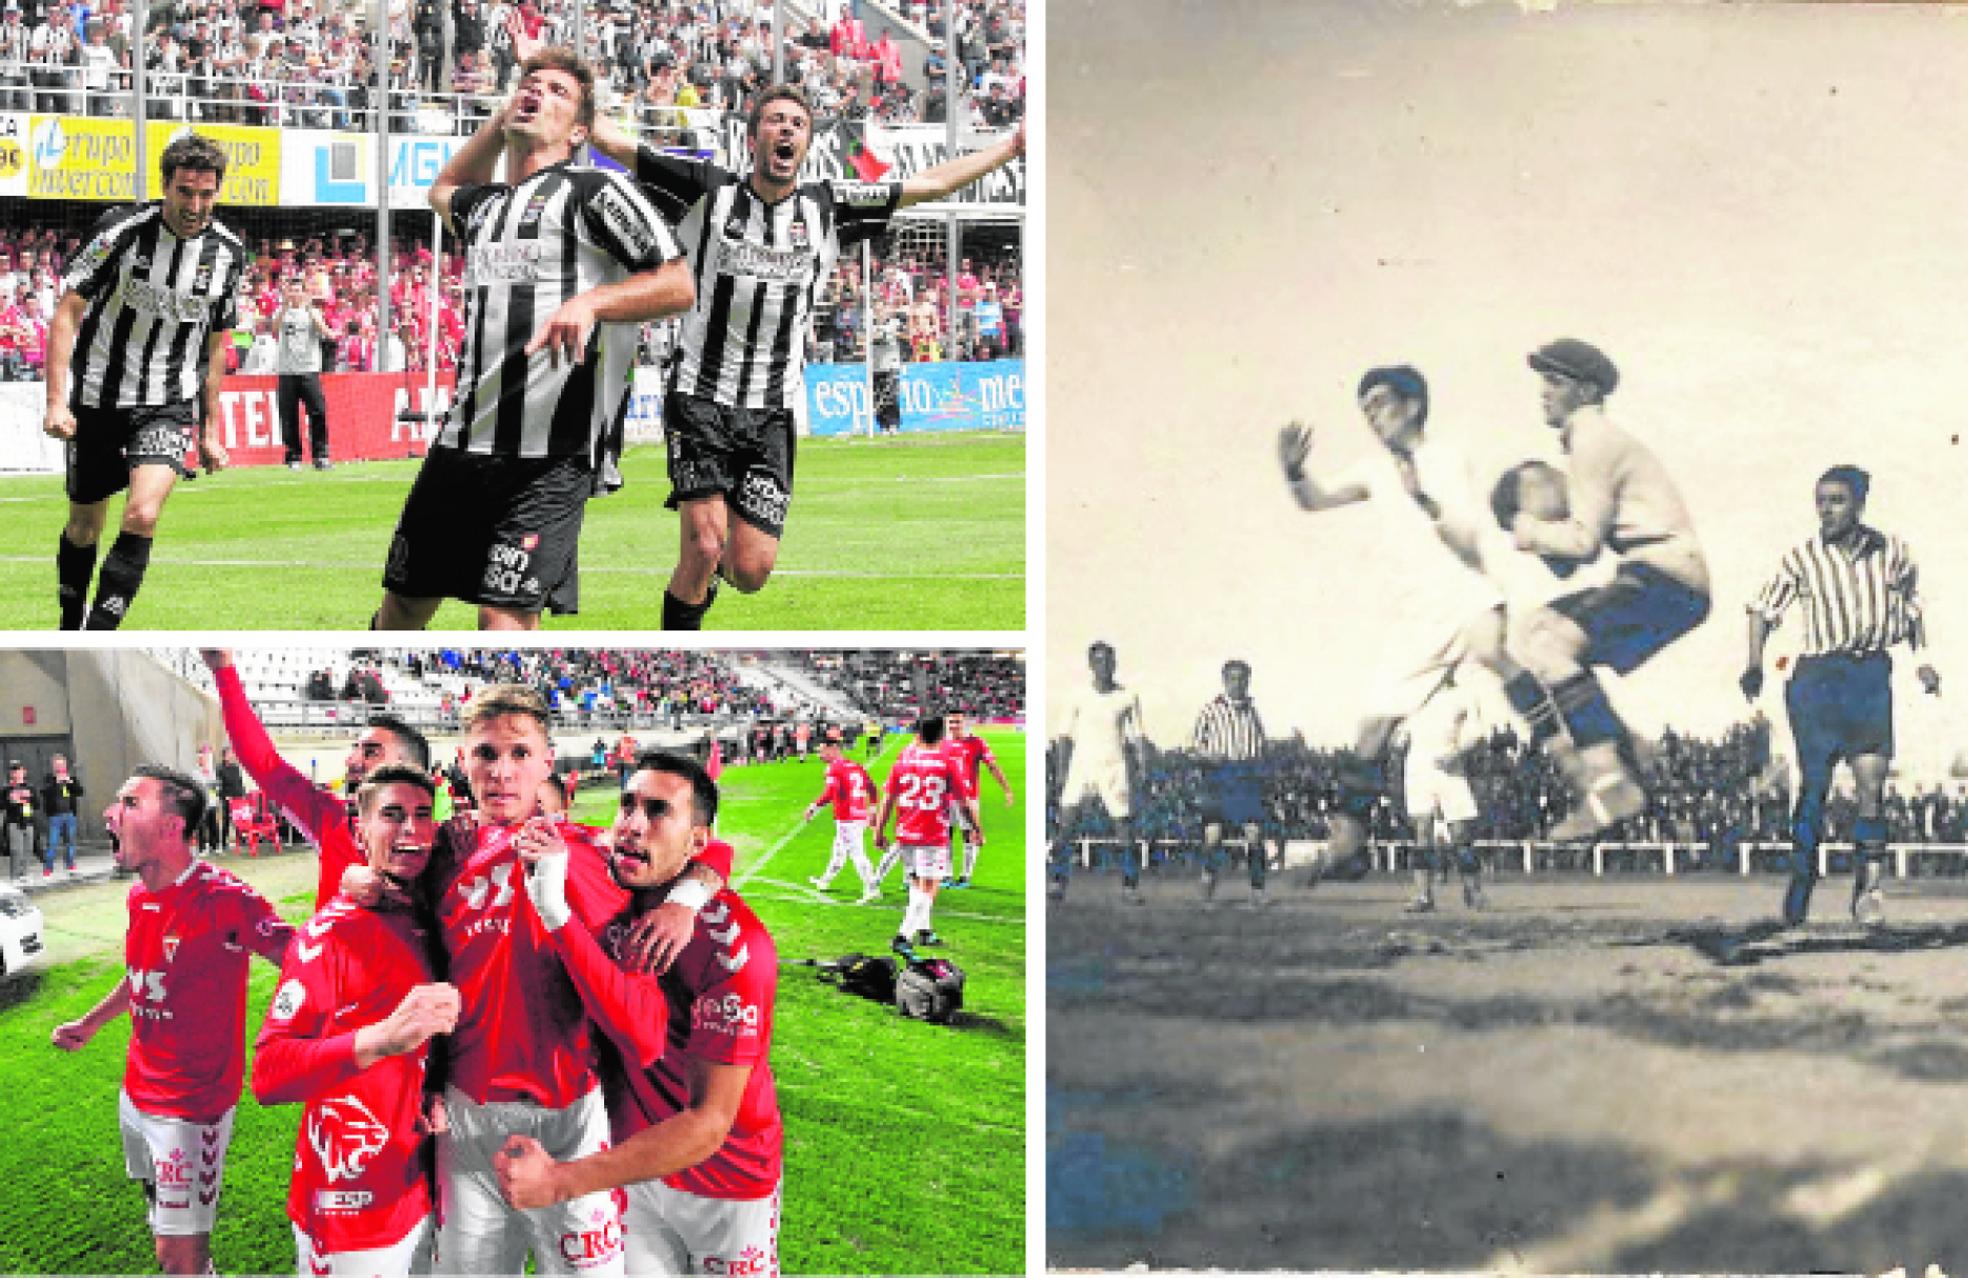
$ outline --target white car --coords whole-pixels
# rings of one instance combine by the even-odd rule
[[[30,965],[40,962],[43,956],[43,915],[26,895],[11,887],[0,886],[0,978],[9,977]]]

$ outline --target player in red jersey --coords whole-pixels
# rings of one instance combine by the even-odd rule
[[[318,848],[320,865],[315,905],[318,910],[336,897],[345,870],[366,860],[353,834],[354,811],[344,797],[317,785],[283,759],[252,708],[229,650],[207,649],[200,654],[213,673],[228,737],[242,766],[268,798],[284,810]],[[346,794],[352,796],[371,770],[391,764],[430,769],[430,750],[425,736],[394,715],[372,715],[363,733],[355,740],[344,763]]]
[[[128,894],[127,976],[86,1015],[53,1030],[53,1045],[69,1052],[84,1047],[107,1022],[128,1011],[132,1029],[119,1109],[127,1174],[144,1185],[159,1266],[168,1274],[206,1274],[212,1267],[210,1241],[233,1118],[244,1075],[244,1036],[249,952],[280,964],[294,932],[267,901],[237,876],[195,857],[194,845],[208,799],[197,779],[175,769],[146,764],[123,784],[105,814],[118,868],[138,875]]]
[[[838,728],[828,728],[820,748],[827,765],[822,793],[805,808],[803,820],[810,822],[824,805],[832,803],[836,822],[836,832],[829,863],[821,875],[808,881],[823,892],[851,859],[864,891],[856,904],[872,903],[879,895],[879,888],[864,848],[875,788],[872,778],[862,765],[845,757],[842,734]]]
[[[627,1190],[628,1268],[632,1273],[777,1275],[783,1128],[769,1064],[778,957],[771,936],[738,894],[725,889],[697,916],[695,936],[662,982],[668,998],[667,1048],[653,1064],[637,1067],[610,1042],[599,1043],[615,1147],[561,1161],[530,1136],[514,1134],[495,1160],[502,1190],[514,1205],[536,1207],[620,1187]],[[694,759],[660,752],[641,756],[613,827],[611,864],[617,881],[635,892],[629,907],[601,935],[605,948],[620,962],[635,919],[678,889],[685,864],[711,847],[719,791]]]
[[[997,782],[1007,807],[1014,806],[1013,793],[1003,771],[987,743],[969,731],[967,715],[962,712],[952,712],[946,716],[947,735],[945,747],[961,764],[968,787],[981,806],[981,769],[987,769]],[[968,889],[971,885],[982,841],[965,837],[963,871],[946,885],[949,890]],[[958,815],[954,833],[967,836],[969,832]]]
[[[910,901],[891,947],[896,953],[909,954],[913,944],[932,945],[941,943],[930,922],[937,888],[951,871],[952,811],[967,819],[969,840],[982,841],[975,797],[957,760],[944,747],[944,720],[939,716],[926,716],[917,723],[915,742],[905,747],[885,781],[882,800],[874,821],[876,846],[887,850],[889,816],[899,813],[896,829],[898,851],[905,857],[910,877]]]
[[[357,838],[369,865],[387,886],[377,909],[364,908],[342,895],[314,915],[289,950],[280,983],[258,1041],[252,1081],[255,1096],[264,1105],[305,1101],[287,1205],[303,1275],[406,1275],[431,1271],[434,1224],[423,1101],[430,1038],[453,1030],[462,1008],[458,990],[433,976],[434,939],[413,908],[407,887],[425,870],[434,845],[433,784],[427,772],[396,764],[375,769],[358,792]]]
[[[619,1211],[608,1194],[584,1195],[539,1211],[515,1212],[500,1195],[491,1160],[507,1132],[527,1132],[558,1156],[578,1157],[606,1146],[609,1124],[591,1059],[605,1036],[630,1059],[647,1064],[663,1049],[664,998],[654,975],[639,976],[613,1001],[596,997],[578,967],[563,962],[555,933],[595,932],[626,909],[627,895],[610,877],[605,857],[587,827],[538,815],[538,795],[554,761],[546,702],[535,690],[517,685],[494,685],[478,692],[466,713],[466,768],[477,803],[474,828],[441,839],[426,881],[464,1012],[452,1037],[438,1162],[444,1204],[438,1250],[447,1271],[481,1274],[518,1273],[529,1247],[541,1272],[620,1275],[623,1262]],[[526,862],[559,853],[566,872],[563,894],[580,929],[545,923],[527,887]],[[729,845],[715,844],[690,874],[697,895],[709,897],[701,876],[721,878],[729,872]],[[664,914],[679,916],[694,930],[697,902],[673,899]]]

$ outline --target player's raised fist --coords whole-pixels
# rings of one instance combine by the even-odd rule
[[[382,1036],[377,1048],[387,1055],[399,1055],[415,1050],[435,1035],[453,1032],[461,1010],[461,998],[456,988],[448,983],[417,985],[406,994],[396,1009],[382,1024]]]
[[[513,1207],[524,1210],[550,1206],[561,1200],[553,1179],[558,1165],[538,1141],[530,1137],[513,1134],[493,1156],[493,1163],[502,1194]]]
[[[85,1020],[77,1020],[59,1024],[54,1030],[52,1036],[52,1045],[64,1051],[75,1051],[86,1045],[93,1036],[93,1031]]]
[[[384,883],[381,875],[367,865],[355,864],[345,869],[340,882],[340,893],[354,903],[365,908],[373,908],[382,902]]]
[[[1314,433],[1311,427],[1295,420],[1280,428],[1277,441],[1279,461],[1284,474],[1289,481],[1296,482],[1304,477],[1305,466],[1313,446]]]
[[[1739,685],[1746,699],[1753,702],[1760,694],[1764,683],[1764,675],[1760,666],[1753,666],[1745,669],[1739,677]]]

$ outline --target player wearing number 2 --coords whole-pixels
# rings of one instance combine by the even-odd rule
[[[879,895],[879,886],[865,852],[866,831],[874,792],[873,780],[862,765],[846,758],[843,750],[844,742],[840,728],[829,728],[820,749],[827,766],[823,791],[805,808],[804,819],[810,822],[822,806],[832,802],[837,825],[830,861],[822,875],[809,880],[815,888],[824,892],[850,859],[862,883],[861,904],[873,901]]]
[[[941,943],[930,923],[936,889],[951,874],[950,815],[952,805],[967,819],[974,839],[982,840],[975,795],[969,788],[961,763],[943,748],[944,722],[940,716],[928,716],[918,722],[915,742],[905,748],[886,780],[882,800],[874,821],[877,848],[886,848],[889,817],[898,813],[896,838],[907,859],[910,878],[910,902],[891,948],[900,953],[909,953],[912,944],[933,945]]]

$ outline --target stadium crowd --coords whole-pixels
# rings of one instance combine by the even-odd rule
[[[951,659],[949,654],[910,654],[876,651],[796,653],[819,679],[840,689],[859,710],[878,719],[905,724],[925,713],[963,712],[981,720],[1021,718],[1025,710],[1025,666],[1021,656],[983,653]]]
[[[1742,843],[1787,843],[1790,837],[1791,787],[1788,768],[1772,761],[1769,724],[1759,717],[1711,739],[1668,731],[1640,752],[1651,800],[1647,813],[1608,833],[1608,843],[1704,845],[1697,866],[1734,870]],[[1476,839],[1508,842],[1537,841],[1569,811],[1568,791],[1550,760],[1505,726],[1475,746],[1463,758],[1480,810]],[[1264,800],[1273,837],[1318,840],[1328,836],[1328,816],[1338,808],[1341,773],[1349,752],[1276,742],[1264,773]],[[1152,752],[1139,802],[1137,826],[1144,839],[1182,843],[1198,842],[1212,779],[1209,768],[1186,751]],[[1907,788],[1889,785],[1885,802],[1889,842],[1957,844],[1968,838],[1968,783],[1956,783],[1952,792],[1935,781]],[[1393,791],[1381,797],[1369,820],[1370,835],[1381,843],[1413,840],[1400,786],[1400,760],[1389,771]],[[1834,795],[1828,806],[1830,841],[1849,841],[1856,808],[1849,796]],[[1968,861],[1947,860],[1952,873],[1968,872]]]

